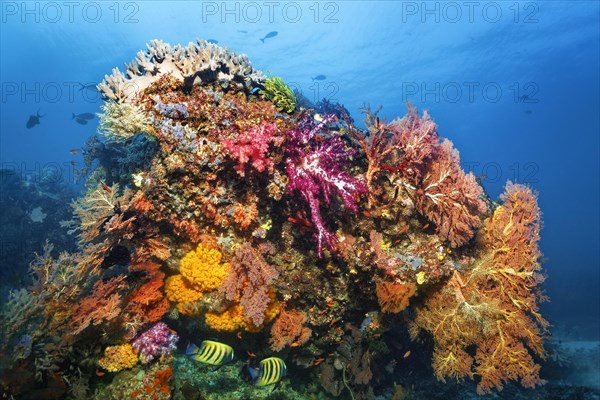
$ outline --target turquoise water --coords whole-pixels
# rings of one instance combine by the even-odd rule
[[[540,304],[542,313],[552,326],[550,343],[562,349],[569,361],[559,365],[553,355],[540,373],[550,384],[528,392],[509,385],[501,394],[502,398],[533,395],[571,398],[578,389],[582,396],[598,396],[600,381],[598,373],[600,330],[599,219],[599,8],[597,2],[396,2],[392,1],[272,2],[4,2],[2,6],[0,65],[2,86],[0,156],[2,172],[2,295],[5,300],[10,290],[32,285],[26,269],[47,238],[55,245],[54,257],[61,251],[77,252],[77,237],[67,235],[60,222],[71,218],[68,201],[84,194],[86,179],[80,178],[87,156],[102,160],[85,141],[97,134],[99,118],[82,119],[72,114],[101,113],[102,95],[95,87],[115,68],[130,62],[153,39],[184,45],[199,38],[247,56],[255,69],[281,77],[290,88],[313,104],[323,99],[344,105],[360,129],[367,128],[360,111],[365,103],[378,112],[379,120],[388,122],[407,113],[407,100],[433,117],[441,137],[449,138],[460,152],[460,165],[465,172],[473,172],[491,199],[498,199],[507,180],[527,185],[538,193],[543,222],[540,245],[543,271],[548,277],[542,286],[551,301]],[[380,379],[355,388],[358,398],[369,398],[367,386],[373,387],[375,397],[391,398],[395,382],[413,391],[415,398],[433,398],[435,392],[449,398],[473,395],[475,385],[469,379],[462,385],[436,383],[430,366],[431,342],[412,348],[401,324],[389,324],[384,337],[393,354],[373,361],[375,371],[383,374],[392,359],[400,366]],[[305,368],[306,358],[315,359],[340,350],[317,341],[312,348],[284,354],[290,372],[272,396],[284,396],[293,389],[304,395],[327,396],[319,384],[320,373],[316,367]],[[240,389],[237,373],[243,362],[203,373],[188,385],[193,388],[208,382],[229,387],[232,398],[259,395]],[[364,308],[349,302],[336,318],[360,327],[366,311],[377,309],[372,286],[367,287],[362,275],[349,297],[366,298]],[[14,364],[15,340],[27,333],[25,328],[8,345],[10,362],[3,361],[3,391],[18,398],[44,398],[39,392],[18,391],[5,382],[19,380],[10,372],[19,366],[35,372],[31,357]],[[92,391],[112,383],[113,375],[97,376],[94,367],[71,364],[83,370]],[[174,240],[170,244],[174,259],[161,265],[167,276],[174,274],[180,259],[191,249]],[[240,351],[267,355],[268,339],[250,336]],[[120,169],[107,184],[119,182],[124,175],[149,169],[148,160],[140,156],[134,170]],[[195,368],[184,355],[185,345],[181,339],[171,368]],[[310,227],[301,228],[302,222],[293,229],[295,237],[305,238],[303,252],[312,252]],[[211,334],[191,321],[179,334],[184,339]],[[77,356],[70,355],[59,369],[67,381],[74,375],[67,365]],[[121,343],[116,337],[92,350],[94,363],[107,345]],[[298,216],[275,210],[272,225]],[[328,324],[312,325],[313,336],[328,336]],[[48,389],[52,379],[45,375],[41,382],[19,375],[23,380]],[[282,205],[311,215],[304,202]],[[74,396],[73,391],[57,390],[45,398]],[[367,210],[364,196],[355,214],[363,219]],[[171,387],[173,396],[193,397],[183,389]],[[356,165],[351,173],[362,176],[365,165]],[[30,117],[39,115],[39,123],[27,128]],[[281,282],[293,286],[287,275],[280,270]],[[305,306],[308,316],[322,311]],[[403,337],[396,348],[392,339],[396,335]],[[340,398],[349,398],[351,391],[343,389]],[[87,176],[88,188],[99,181]],[[348,278],[350,272],[342,266],[340,274]],[[218,338],[238,341],[234,334]],[[128,150],[141,155],[140,146]],[[344,203],[334,203],[334,212]],[[424,218],[421,227],[432,221]]]

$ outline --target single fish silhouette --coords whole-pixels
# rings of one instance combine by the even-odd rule
[[[315,76],[317,77],[312,78],[313,81],[317,80],[318,81],[325,80],[326,78],[326,76],[321,74],[319,75]]]
[[[77,119],[90,120],[94,118],[96,116],[92,113],[84,113],[76,115],[77,114],[72,113],[72,119]]]
[[[276,31],[271,31],[273,32],[269,32],[265,37],[260,39],[263,44],[265,43],[265,39],[272,38],[278,35],[278,32]]]
[[[531,115],[533,113],[532,110],[525,110],[524,113],[528,115]]]
[[[249,31],[243,30],[238,30],[239,33],[247,34],[248,32]]]
[[[214,44],[218,44],[218,40],[214,39],[208,39],[207,42],[210,43]]]
[[[80,87],[79,91],[80,90],[81,91],[85,90],[98,91],[98,90],[95,83],[85,84],[79,83]]]
[[[30,115],[30,116],[26,124],[26,128],[28,129],[32,128],[37,125],[40,124],[40,118],[41,118],[45,115],[40,115],[39,113],[39,109],[38,112],[37,111],[36,115]]]

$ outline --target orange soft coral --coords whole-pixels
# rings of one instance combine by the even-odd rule
[[[98,361],[100,366],[104,369],[110,372],[117,372],[122,370],[131,368],[136,365],[139,359],[138,355],[130,343],[120,345],[114,346],[109,346],[105,349],[104,354]]]
[[[376,282],[376,292],[379,304],[383,312],[398,313],[405,309],[409,303],[409,299],[416,293],[416,287],[414,283],[391,282],[381,281]]]
[[[501,198],[504,202],[484,224],[484,228],[477,239],[482,251],[477,261],[463,272],[455,272],[442,288],[426,299],[424,305],[419,308],[410,330],[414,339],[421,330],[432,333],[435,343],[433,365],[438,379],[442,380],[446,377],[460,379],[477,375],[481,378],[477,389],[480,394],[488,393],[494,388],[501,390],[506,381],[519,380],[524,387],[533,387],[543,383],[539,376],[539,366],[533,360],[531,353],[543,358],[545,355],[542,336],[548,325],[539,313],[537,302],[545,299],[538,286],[543,282],[539,264],[540,252],[538,247],[540,224],[540,214],[534,193],[528,187],[508,183],[505,194]],[[472,345],[476,349],[474,357],[466,351]]]
[[[222,284],[227,274],[228,264],[221,265],[221,252],[217,249],[206,246],[200,243],[196,249],[188,253],[180,262],[180,272],[195,288],[202,292],[204,292],[216,289]]]
[[[234,221],[242,230],[246,230],[252,224],[257,221],[258,217],[258,211],[256,205],[256,199],[255,201],[248,204],[237,203],[233,208],[233,215]]]

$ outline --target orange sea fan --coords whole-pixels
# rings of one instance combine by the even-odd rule
[[[284,309],[280,313],[278,317],[273,324],[271,328],[271,336],[270,340],[271,348],[275,351],[281,351],[285,346],[295,347],[304,344],[310,337],[312,333],[312,330],[304,325],[306,323],[307,317],[305,313],[293,310],[288,311]]]
[[[376,292],[379,304],[383,312],[398,313],[405,309],[409,304],[409,299],[416,293],[416,285],[412,283],[378,281],[376,284]]]

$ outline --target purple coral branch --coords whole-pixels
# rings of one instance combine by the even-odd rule
[[[317,141],[317,136],[328,125],[338,119],[333,115],[326,115],[319,124],[311,116],[305,117],[298,123],[296,128],[287,132],[288,142],[286,149],[286,170],[288,177],[288,189],[290,193],[299,193],[301,198],[307,203],[311,212],[312,222],[315,228],[314,236],[317,242],[317,254],[322,257],[323,242],[330,251],[334,250],[337,240],[335,234],[327,230],[321,217],[320,210],[321,201],[326,205],[330,205],[334,196],[338,194],[347,210],[358,212],[357,200],[360,195],[366,192],[366,186],[361,180],[349,174],[345,169],[349,157],[355,153],[356,149],[347,149],[345,143],[338,135],[326,133]]]

